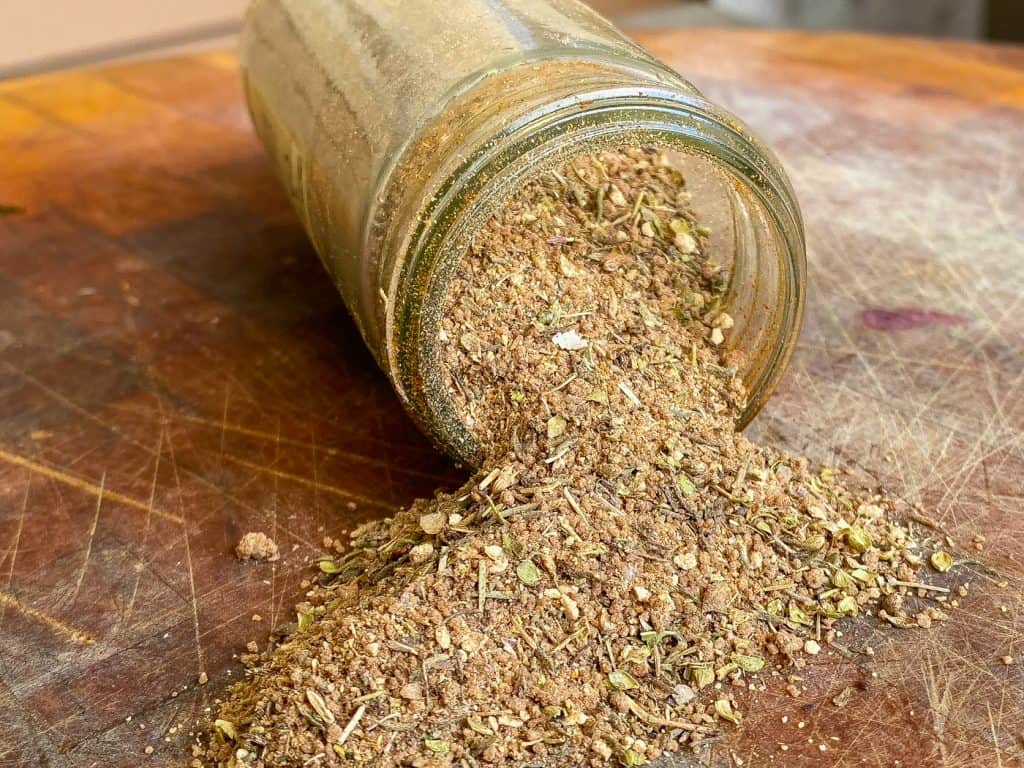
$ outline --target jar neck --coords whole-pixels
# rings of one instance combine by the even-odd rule
[[[803,225],[792,189],[773,154],[734,117],[707,101],[685,81],[670,82],[664,72],[645,73],[647,83],[639,86],[635,69],[626,75],[603,66],[589,73],[591,88],[580,88],[582,78],[567,71],[548,81],[548,96],[525,112],[488,115],[463,142],[459,162],[433,178],[433,192],[418,199],[430,201],[408,222],[393,221],[380,283],[385,296],[383,360],[398,393],[426,433],[453,456],[473,466],[482,460],[476,441],[465,427],[449,397],[442,367],[441,317],[452,276],[473,235],[493,212],[533,176],[561,165],[575,156],[626,145],[658,145],[702,158],[721,170],[732,211],[735,249],[731,281],[724,300],[729,312],[740,320],[728,343],[743,349],[747,361],[742,372],[749,399],[738,421],[744,427],[769,397],[790,357],[802,317],[805,277]]]

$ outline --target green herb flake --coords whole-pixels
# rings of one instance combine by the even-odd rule
[[[812,626],[813,624],[807,613],[794,602],[790,602],[788,609],[788,616],[791,622],[808,626]]]
[[[724,665],[723,665],[715,670],[715,677],[718,681],[722,681],[730,675],[741,668],[735,662],[730,662]]]
[[[566,431],[567,422],[565,418],[556,415],[548,419],[546,426],[548,440],[552,440],[561,436]]]
[[[715,673],[709,666],[697,666],[690,669],[690,678],[695,688],[699,690],[713,683],[715,679]]]
[[[839,601],[836,605],[836,610],[844,615],[857,615],[859,612],[859,605],[853,596],[846,596]]]
[[[509,533],[505,532],[502,537],[502,547],[507,554],[517,558],[522,558],[524,554],[524,549],[518,540]]]
[[[424,743],[425,747],[430,751],[436,754],[446,754],[449,750],[449,742],[445,740],[436,738],[425,738]]]
[[[847,572],[841,569],[837,569],[832,573],[831,580],[832,585],[838,589],[846,589],[853,585],[853,579]]]
[[[320,572],[330,575],[341,573],[342,567],[337,561],[332,558],[325,558],[320,560],[319,565]]]
[[[847,545],[854,552],[860,554],[866,552],[874,544],[871,537],[866,531],[856,526],[854,526],[847,529],[844,534],[844,538]]]
[[[765,660],[758,656],[749,655],[737,653],[731,655],[732,660],[739,668],[748,673],[756,673],[762,670],[765,665]]]
[[[696,493],[696,487],[692,481],[686,476],[679,476],[676,481],[680,493],[685,497],[690,497]]]
[[[734,711],[729,700],[724,697],[715,701],[714,706],[714,710],[718,716],[735,724],[739,724],[741,719],[739,714]]]
[[[640,633],[639,637],[648,647],[652,649],[668,637],[673,637],[678,636],[678,633],[672,630],[652,631],[644,631]]]
[[[631,749],[626,749],[621,753],[620,761],[623,766],[641,766],[647,764],[647,760],[645,756]]]
[[[541,580],[541,575],[537,566],[529,559],[524,559],[516,566],[516,574],[520,581],[528,586],[536,585]]]
[[[825,536],[821,534],[814,534],[805,538],[801,544],[801,548],[808,552],[817,552],[823,549],[826,544]]]
[[[954,561],[952,555],[944,551],[936,551],[930,556],[929,561],[932,567],[939,572],[947,572],[953,567]]]
[[[234,724],[230,721],[222,719],[216,719],[214,722],[214,727],[217,733],[225,739],[233,741],[237,741],[237,732]]]
[[[865,584],[871,584],[875,581],[873,574],[869,571],[863,568],[857,568],[852,570],[850,574],[853,579]]]
[[[622,691],[637,688],[639,684],[633,677],[626,672],[619,670],[615,670],[608,674],[607,683],[608,687],[613,690],[618,690]]]

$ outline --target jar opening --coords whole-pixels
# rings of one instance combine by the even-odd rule
[[[577,157],[616,147],[654,146],[670,154],[685,178],[693,206],[711,233],[708,239],[712,257],[728,269],[729,278],[723,301],[735,324],[727,331],[725,343],[743,352],[745,361],[741,374],[748,391],[748,403],[738,420],[744,427],[766,401],[788,361],[800,322],[803,302],[804,262],[802,223],[786,179],[772,170],[768,154],[737,122],[699,99],[647,93],[596,93],[589,100],[567,105],[563,114],[550,113],[526,125],[520,134],[499,137],[474,158],[469,158],[437,197],[419,239],[414,239],[400,270],[393,277],[388,323],[392,365],[412,411],[435,441],[457,458],[472,465],[482,459],[477,443],[452,404],[442,365],[440,323],[452,274],[474,235],[488,218],[528,181]]]

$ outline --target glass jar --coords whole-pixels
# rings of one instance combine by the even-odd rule
[[[793,191],[775,156],[745,126],[582,4],[569,0],[253,0],[241,36],[241,59],[246,95],[255,126],[316,249],[343,296],[365,340],[410,413],[425,432],[454,457],[473,465],[481,460],[476,443],[449,400],[441,369],[440,317],[452,272],[474,231],[523,181],[576,155],[614,146],[659,145],[685,158],[685,173],[695,208],[712,231],[712,256],[731,269],[725,304],[735,321],[725,343],[741,353],[749,401],[739,420],[742,428],[765,403],[787,364],[801,321],[806,271],[802,220]]]

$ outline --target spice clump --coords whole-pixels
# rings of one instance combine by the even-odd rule
[[[235,554],[238,559],[244,561],[248,560],[261,561],[275,561],[279,559],[279,548],[275,541],[263,532],[253,531],[243,535],[236,546]]]
[[[728,343],[735,324],[722,305],[729,269],[712,258],[712,237],[689,199],[678,157],[657,148],[626,148],[583,156],[531,181],[480,229],[456,269],[440,326],[445,384],[482,454],[482,469],[466,486],[354,531],[349,553],[320,561],[321,583],[307,594],[296,632],[257,663],[221,709],[204,765],[329,765],[422,766],[638,766],[669,752],[699,748],[708,737],[742,722],[744,687],[769,675],[832,652],[844,618],[871,615],[898,626],[921,627],[946,617],[937,602],[915,615],[902,596],[924,590],[916,571],[933,555],[914,542],[895,500],[852,490],[831,471],[746,440],[733,425],[744,404],[740,359]]]

